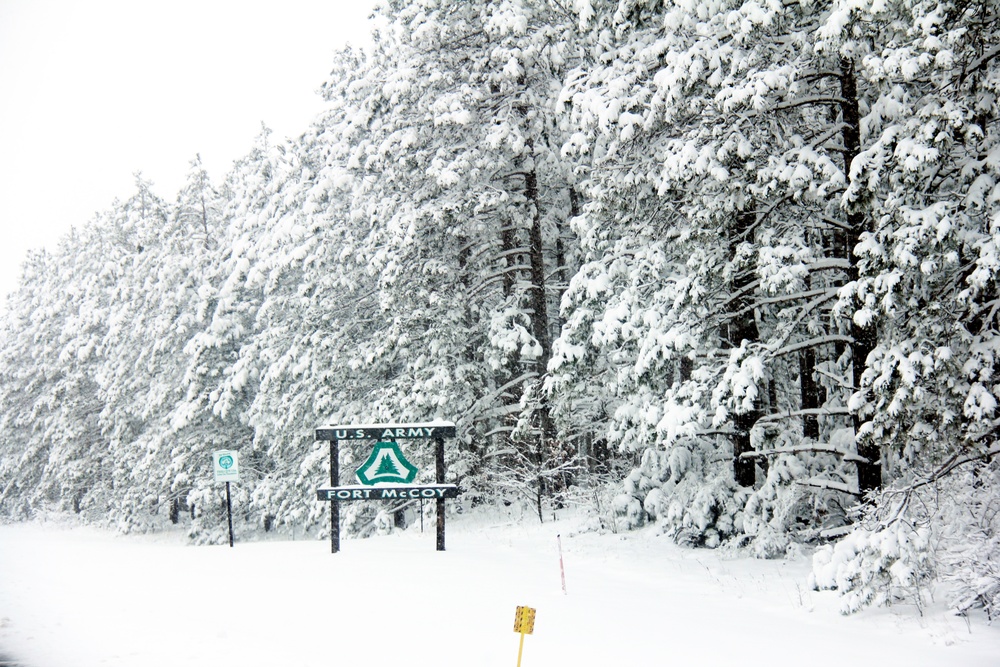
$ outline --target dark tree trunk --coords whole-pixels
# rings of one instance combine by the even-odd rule
[[[814,370],[816,366],[816,352],[814,348],[808,348],[800,352],[799,357],[800,391],[801,406],[804,410],[817,409],[822,405],[825,399],[823,388],[815,381]],[[814,414],[808,414],[803,417],[803,437],[816,441],[820,437],[818,416]]]
[[[845,58],[841,62],[841,109],[844,128],[842,134],[844,149],[844,170],[849,179],[851,163],[861,150],[860,131],[860,111],[858,99],[857,82],[853,62]],[[851,349],[853,389],[858,392],[862,386],[862,378],[866,365],[867,358],[877,344],[877,330],[873,321],[860,326],[852,317],[851,324]],[[865,460],[857,463],[859,492],[863,495],[882,488],[880,450],[873,442],[858,440],[857,445],[858,454]],[[847,213],[847,258],[850,264],[849,278],[856,282],[860,277],[860,268],[854,250],[864,232],[869,231],[869,217],[857,209]],[[859,432],[862,424],[860,416],[854,412],[852,418],[855,434]]]
[[[748,289],[753,279],[752,271],[741,269],[736,271],[732,286],[732,293],[737,296],[730,301],[728,316],[724,325],[723,338],[725,343],[734,348],[739,347],[744,341],[755,342],[760,338],[754,313],[751,294]],[[735,432],[733,436],[733,470],[736,483],[744,487],[752,487],[755,483],[755,463],[753,458],[742,456],[753,451],[751,443],[751,430],[760,415],[759,409],[756,405],[754,409],[733,415],[732,424]],[[738,212],[729,241],[729,253],[731,262],[735,260],[739,246],[751,232],[756,216],[752,210]]]
[[[541,348],[541,355],[538,360],[539,376],[544,375],[551,353],[551,339],[549,327],[542,224],[542,213],[540,205],[536,173],[532,170],[525,175],[525,193],[531,213],[532,223],[529,234],[529,255],[531,286],[532,332]]]
[[[545,274],[542,222],[542,214],[539,196],[536,172],[532,169],[525,174],[525,194],[530,211],[532,223],[529,234],[529,256],[531,287],[530,295],[532,332],[540,348],[540,355],[535,361],[539,381],[544,377],[551,354],[551,337],[550,333],[547,300],[547,286]],[[555,438],[555,429],[547,399],[539,394],[537,411],[540,431],[536,447],[536,462],[538,478],[537,489],[537,508],[540,521],[542,521],[542,500],[547,491],[544,475],[545,466],[553,457]]]
[[[679,367],[679,382],[682,384],[690,380],[694,369],[694,362],[689,356],[685,355],[680,358]]]
[[[516,230],[510,221],[503,221],[504,225],[500,231],[501,252],[505,265],[502,282],[503,286],[503,295],[506,297],[512,296],[517,277],[517,266],[518,262],[517,253],[518,244]]]

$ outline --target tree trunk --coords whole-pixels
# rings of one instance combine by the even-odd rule
[[[531,213],[532,223],[529,234],[529,254],[531,289],[532,331],[541,349],[541,355],[538,359],[539,376],[544,375],[551,353],[551,338],[549,327],[544,259],[544,252],[542,222],[542,212],[540,206],[536,172],[532,170],[525,175],[525,193]]]
[[[799,353],[800,398],[801,408],[807,410],[818,409],[822,404],[821,388],[816,381],[813,374],[816,364],[816,352],[814,348],[807,348]],[[802,430],[804,438],[817,441],[820,436],[818,418],[816,414],[805,414],[803,418]]]
[[[841,109],[844,128],[842,134],[844,149],[844,170],[849,180],[851,164],[861,150],[860,127],[860,110],[858,100],[857,82],[853,62],[846,58],[841,60]],[[851,348],[853,391],[858,392],[862,386],[862,378],[866,365],[867,358],[877,344],[877,331],[873,321],[860,326],[852,316],[851,325]],[[865,460],[857,463],[859,492],[863,495],[879,490],[882,484],[880,452],[878,446],[868,441],[860,441],[856,442],[858,454]],[[847,258],[850,264],[849,279],[856,282],[860,277],[860,268],[854,250],[864,232],[869,231],[869,216],[857,210],[847,212]],[[859,433],[862,422],[859,414],[853,413],[852,418],[855,434]]]
[[[737,296],[730,301],[728,316],[724,326],[723,339],[732,349],[742,345],[743,341],[758,342],[759,334],[753,309],[751,295],[746,292],[753,279],[753,272],[746,270],[736,270],[731,292]],[[736,483],[744,487],[754,487],[756,474],[754,459],[742,455],[752,451],[751,438],[751,430],[761,414],[756,405],[753,410],[733,415],[732,422],[735,432],[733,436],[733,470]],[[736,222],[729,239],[729,251],[730,261],[735,261],[739,245],[751,231],[756,219],[755,213],[751,210],[737,212]]]
[[[798,353],[800,394],[800,406],[805,411],[818,409],[826,401],[825,389],[816,381],[815,374],[817,363],[817,352],[815,347],[808,347]],[[819,422],[818,416],[814,413],[804,415],[802,421],[803,438],[814,441],[818,441],[820,437]],[[807,290],[812,288],[812,280],[807,276],[805,283]]]

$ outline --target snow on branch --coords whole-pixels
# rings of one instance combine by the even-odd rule
[[[739,432],[733,429],[708,429],[704,430],[699,430],[690,434],[696,437],[701,436],[723,435],[730,436],[737,435]]]
[[[1000,55],[1000,46],[995,46],[965,68],[963,70],[961,79],[964,80],[969,73],[983,67],[988,62],[999,55]]]
[[[836,491],[855,496],[860,497],[861,495],[858,489],[846,483],[823,479],[814,479],[805,480],[796,480],[796,484],[803,486],[820,489]]]
[[[468,288],[467,298],[472,296],[494,284],[502,281],[504,277],[512,273],[516,274],[517,272],[530,270],[530,265],[523,264],[520,264],[502,268],[496,271],[492,272]]]
[[[781,347],[772,351],[772,355],[776,357],[782,356],[806,349],[817,347],[821,345],[841,342],[850,344],[854,339],[850,336],[838,334],[830,334],[823,336],[814,338]]]
[[[757,111],[752,112],[749,117],[762,115],[777,111],[791,109],[796,107],[816,104],[837,105],[847,104],[847,100],[836,96],[820,95],[814,95],[790,100],[776,104],[771,107]]]
[[[508,390],[532,379],[538,377],[537,371],[528,371],[512,379],[481,398],[477,401],[474,407],[478,408],[482,406],[491,404]]]
[[[823,78],[839,78],[843,76],[843,72],[836,70],[806,70],[799,75],[798,79],[805,81],[812,81]],[[786,7],[791,6],[790,4],[785,4]]]
[[[933,483],[945,477],[958,468],[966,464],[991,458],[1000,454],[1000,444],[995,444],[985,452],[977,452],[973,454],[967,454],[963,456],[961,452],[957,452],[934,471],[926,477],[911,484],[900,491],[907,494],[919,488]]]
[[[820,259],[812,263],[808,264],[808,268],[813,271],[840,269],[847,271],[851,269],[851,262],[844,258],[829,257]]]
[[[837,294],[838,288],[818,288],[812,290],[802,291],[791,294],[787,294],[778,296],[759,299],[755,302],[758,304],[774,304],[805,299],[818,296],[828,296]]]
[[[806,305],[803,310],[803,315],[816,306],[837,297],[839,288],[833,287],[829,288],[820,288],[776,296],[756,299],[746,307],[731,313],[727,313],[730,319],[735,318],[750,312],[762,305],[771,304],[780,304],[815,297],[819,297]],[[732,297],[727,303],[736,300]]]
[[[517,403],[509,405],[496,407],[485,411],[478,417],[476,421],[484,421],[491,418],[497,418],[516,413],[521,410],[521,406]],[[501,426],[499,430],[504,430]]]
[[[831,445],[816,444],[777,448],[760,451],[745,452],[740,455],[740,458],[760,458],[787,453],[795,454],[800,453],[829,453],[838,455],[846,461],[865,463],[869,462],[867,459],[855,453],[835,447]]]
[[[758,419],[757,423],[766,422],[771,422],[811,415],[822,416],[851,415],[851,410],[847,407],[826,407],[824,408],[814,408],[791,411],[783,413],[775,413],[763,416]]]
[[[785,334],[775,341],[774,346],[783,346],[791,335],[798,327],[810,314],[814,310],[826,303],[839,297],[837,289],[829,289],[812,301],[802,306],[795,320],[788,326]]]

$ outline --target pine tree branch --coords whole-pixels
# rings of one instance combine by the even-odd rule
[[[992,48],[963,69],[960,78],[960,82],[965,80],[968,75],[972,72],[982,68],[991,60],[1000,55],[1000,45],[999,45]]]
[[[774,413],[760,417],[757,421],[758,424],[762,422],[773,422],[805,416],[843,416],[852,414],[849,408],[840,406],[832,407],[803,409],[781,413]]]
[[[909,493],[917,489],[934,483],[947,476],[957,469],[969,463],[980,461],[994,457],[1000,454],[1000,444],[996,444],[986,451],[963,456],[961,452],[956,453],[925,478],[909,485],[902,492]]]
[[[847,100],[836,96],[820,95],[814,95],[781,102],[762,110],[749,113],[746,117],[751,118],[768,115],[778,111],[788,110],[802,106],[813,105],[825,105],[838,106],[844,104]]]
[[[771,355],[778,357],[793,353],[805,349],[816,347],[824,344],[840,342],[851,343],[854,339],[850,336],[835,334],[831,334],[802,341],[773,350]]]
[[[869,462],[866,458],[862,457],[856,453],[830,446],[818,445],[805,445],[779,448],[742,453],[740,458],[764,458],[786,453],[827,453],[839,455],[843,460],[848,461],[867,463]]]
[[[855,488],[845,483],[819,479],[812,479],[808,480],[796,480],[795,482],[797,485],[820,489],[837,491],[857,497],[861,497],[861,493]]]
[[[802,291],[791,294],[764,298],[755,300],[755,305],[777,304],[792,301],[798,301],[818,296],[825,296],[836,295],[838,289],[832,288],[818,288],[816,289]]]

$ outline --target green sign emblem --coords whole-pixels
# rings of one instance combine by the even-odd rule
[[[228,455],[224,455],[219,458],[219,467],[226,469],[231,468],[234,462],[233,457]]]
[[[371,454],[365,462],[356,472],[357,479],[364,485],[373,485],[381,483],[402,484],[409,484],[416,478],[417,470],[402,454],[396,442],[377,442]]]

